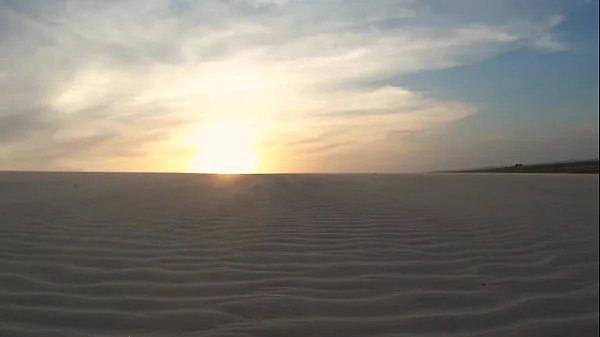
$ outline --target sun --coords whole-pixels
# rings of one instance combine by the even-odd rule
[[[224,174],[241,174],[256,173],[258,169],[260,161],[259,154],[255,146],[256,138],[256,131],[250,124],[238,121],[221,121],[208,124],[201,127],[196,133],[194,143],[196,143],[199,149],[197,153],[190,163],[190,167],[193,172],[203,173]]]

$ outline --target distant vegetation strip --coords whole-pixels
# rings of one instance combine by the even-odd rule
[[[599,174],[599,159],[593,160],[576,161],[566,162],[545,163],[535,164],[527,164],[529,165],[515,164],[510,166],[481,168],[456,171],[452,171],[450,172],[463,173],[512,173],[565,173],[588,174]]]

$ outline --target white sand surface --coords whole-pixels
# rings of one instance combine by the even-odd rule
[[[45,173],[0,173],[0,336],[76,337],[81,336],[324,336],[529,336],[598,336],[598,175],[513,175],[491,174],[417,175],[272,175],[229,178],[201,175]]]

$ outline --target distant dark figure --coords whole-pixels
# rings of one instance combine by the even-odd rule
[[[522,167],[522,164],[516,163],[518,164],[514,164],[516,165],[513,167],[518,168]]]

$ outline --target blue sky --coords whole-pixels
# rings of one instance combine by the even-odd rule
[[[186,1],[182,0],[78,1],[0,0],[0,145],[0,169],[124,171],[362,172],[407,172],[598,157],[598,1],[579,0],[421,0],[225,0]]]

